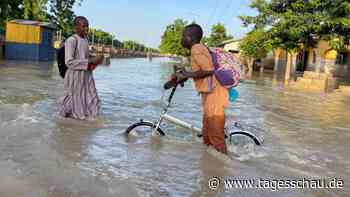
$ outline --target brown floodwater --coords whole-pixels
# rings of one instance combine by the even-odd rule
[[[62,95],[63,80],[59,78],[56,67],[50,63],[0,62],[0,179],[0,197],[62,197],[147,196],[284,196],[313,196],[317,197],[340,196],[349,196],[350,190],[350,96],[337,93],[325,94],[309,93],[289,90],[273,80],[270,75],[256,76],[250,81],[241,84],[238,88],[240,96],[227,112],[228,125],[237,120],[249,128],[251,132],[264,139],[264,144],[260,147],[249,148],[246,154],[238,156],[233,155],[230,163],[224,163],[211,153],[197,140],[193,140],[191,133],[169,124],[162,126],[167,133],[166,137],[155,137],[149,140],[141,139],[128,142],[123,134],[128,125],[140,119],[154,120],[158,118],[162,105],[161,98],[164,92],[161,87],[172,71],[172,59],[156,58],[151,62],[145,59],[116,59],[111,61],[111,66],[98,68],[95,74],[96,83],[102,106],[100,119],[93,121],[78,121],[59,118],[57,114],[57,99]],[[304,179],[336,179],[344,184],[342,188],[307,189],[295,188],[269,188],[241,189],[225,188],[222,180],[218,190],[213,191],[208,188],[208,180],[212,177],[239,179],[299,180]],[[199,127],[201,123],[200,98],[194,90],[192,82],[188,83],[176,92],[170,113]],[[236,146],[229,146],[233,151]]]

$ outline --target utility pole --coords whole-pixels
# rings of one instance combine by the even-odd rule
[[[94,47],[94,30],[92,30],[92,44]]]
[[[114,44],[113,46],[114,42],[114,35],[113,34],[111,35],[112,41],[112,45],[110,51],[110,55],[113,56],[114,54]]]

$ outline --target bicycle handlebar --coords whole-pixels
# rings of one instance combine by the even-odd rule
[[[184,88],[184,83],[189,79],[184,77],[182,77],[180,78],[175,75],[177,77],[173,77],[172,75],[172,79],[165,83],[164,85],[164,89],[166,90],[176,86],[180,84],[182,88],[183,86]],[[175,74],[181,71],[182,69],[176,65],[174,65],[173,67],[174,71],[174,75]]]
[[[171,88],[172,88],[172,90],[169,96],[168,101],[170,103],[179,84],[180,85],[182,86],[180,87],[184,87],[184,83],[189,79],[187,78],[180,78],[180,79],[176,77],[175,77],[164,84],[164,89],[167,90]],[[179,66],[178,68],[175,64],[174,69],[174,73],[178,72],[179,70]]]

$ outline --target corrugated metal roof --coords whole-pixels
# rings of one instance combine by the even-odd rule
[[[13,23],[25,25],[32,25],[45,27],[53,29],[54,29],[58,28],[53,24],[48,22],[34,21],[30,20],[18,19],[14,19],[16,20],[12,20],[8,22]]]
[[[228,42],[224,45],[224,50],[227,51],[239,51],[239,42],[238,40],[234,40],[236,41]]]
[[[242,40],[240,39],[228,39],[230,40],[226,40],[219,44],[222,45],[223,45],[235,42],[239,42]]]

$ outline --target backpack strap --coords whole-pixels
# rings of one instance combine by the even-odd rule
[[[79,42],[78,38],[74,35],[71,36],[73,37],[75,41],[75,45],[73,57],[76,58],[77,52],[78,42]]]
[[[208,83],[207,81],[208,85],[207,83],[208,87],[208,91],[211,92],[212,92],[213,88],[213,81],[214,73],[213,75],[208,77]],[[217,69],[214,60],[215,62],[214,58],[216,57],[212,57],[216,54],[213,54],[213,53],[208,46],[205,45],[205,46],[207,49],[210,56],[212,60],[212,64],[214,68],[215,71]]]
[[[219,69],[218,68],[218,64],[217,66],[218,63],[218,60],[216,55],[216,51],[214,50],[215,51],[211,50],[207,45],[206,47],[208,51],[210,56],[211,56],[212,62],[214,69],[215,70]]]

